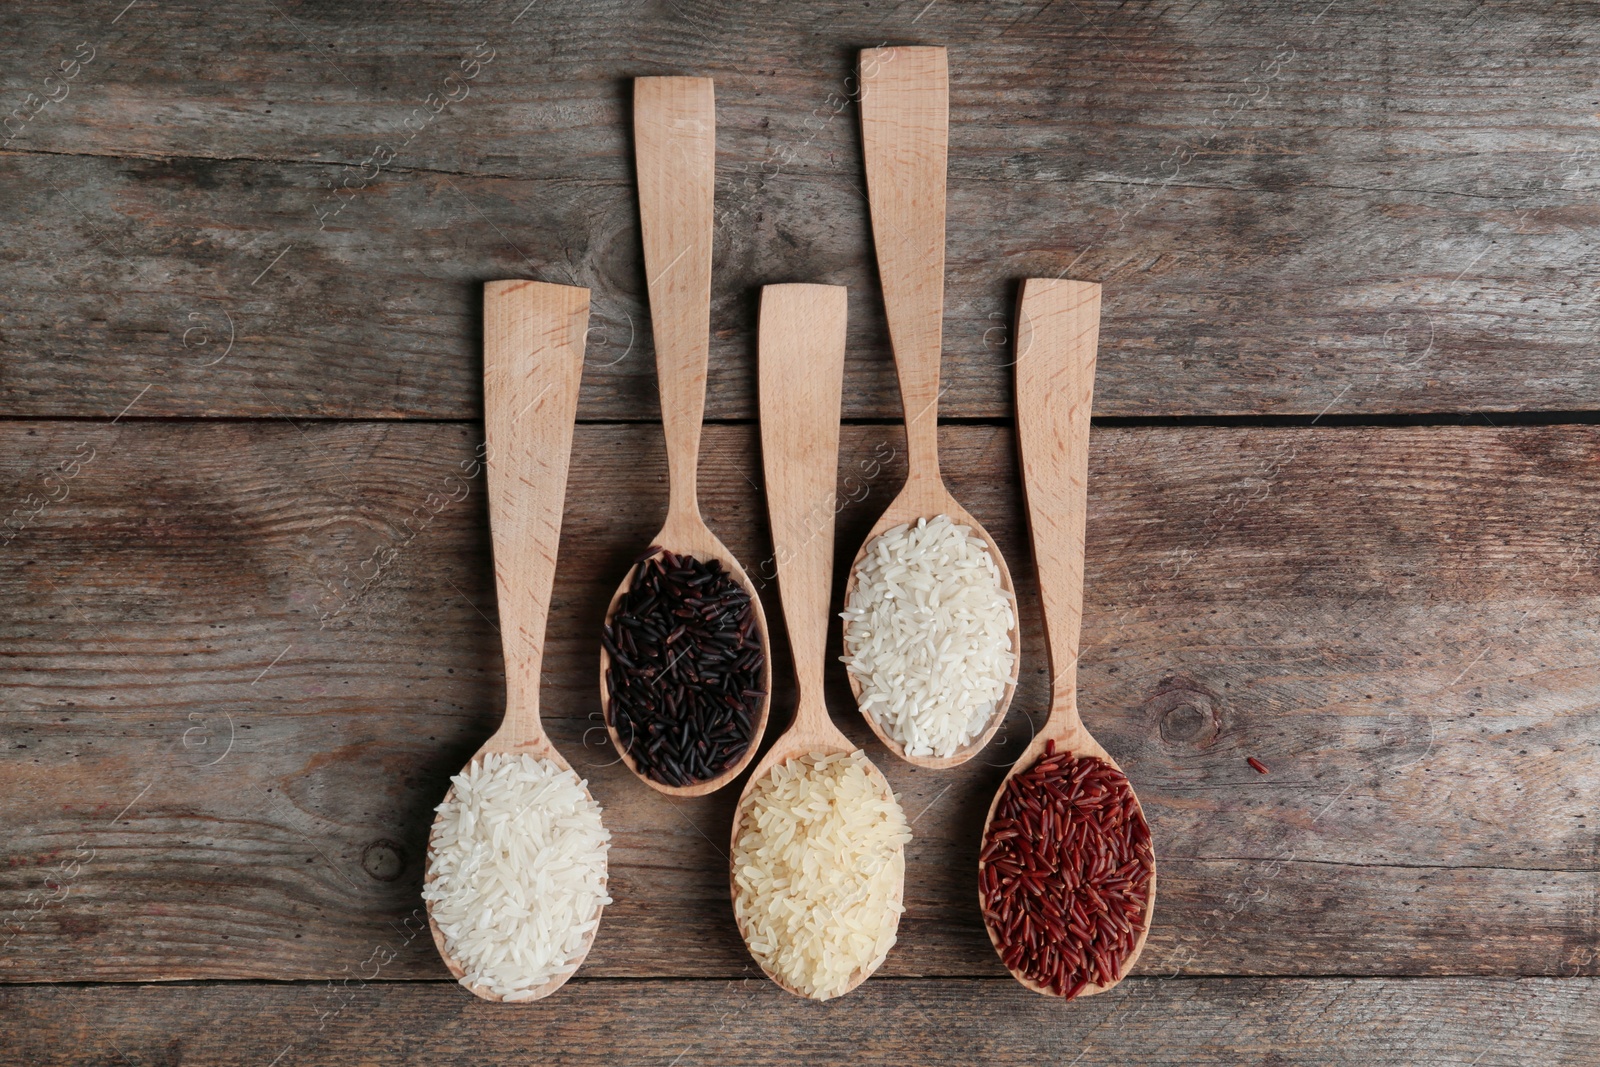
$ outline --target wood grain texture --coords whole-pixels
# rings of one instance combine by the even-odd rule
[[[881,292],[897,373],[910,468],[913,477],[938,480],[937,427],[944,300],[949,92],[947,50],[935,47],[863,49],[860,59],[860,100],[862,151]]]
[[[697,520],[696,483],[708,365],[714,213],[716,134],[714,91],[710,78],[642,78],[635,80],[634,129],[643,252],[669,468],[675,488],[671,508]]]
[[[567,766],[540,725],[539,698],[548,622],[583,361],[583,339],[587,331],[589,293],[581,288],[540,283],[501,281],[485,286],[485,472],[498,610],[506,677],[505,720],[482,752],[526,753]]]
[[[557,1000],[511,1018],[445,982],[418,898],[427,826],[448,778],[497,726],[504,681],[477,424],[320,423],[319,419],[481,419],[482,282],[522,276],[594,291],[579,419],[645,423],[660,417],[633,159],[632,79],[656,74],[715,78],[718,94],[707,417],[757,416],[757,289],[794,280],[849,286],[844,414],[893,424],[902,416],[866,205],[856,57],[877,44],[951,49],[942,412],[957,419],[1009,419],[1017,278],[1074,276],[1106,285],[1095,411],[1106,416],[1600,410],[1595,205],[1600,24],[1587,4],[1460,0],[1156,4],[1003,0],[992,4],[423,0],[403,5],[19,2],[0,5],[1,407],[12,420],[86,415],[97,422],[0,422],[0,915],[0,983],[269,979],[193,985],[0,985],[0,1063],[701,1062],[1593,1064],[1600,919],[1595,621],[1600,615],[1600,429],[1120,429],[1093,434],[1079,702],[1088,725],[1132,775],[1161,851],[1161,911],[1137,973],[1111,993],[1059,1009],[1006,979],[971,905],[982,813],[1050,701],[1010,432],[978,424],[940,428],[946,477],[1019,567],[1025,670],[996,742],[963,768],[931,773],[888,758],[853,716],[837,720],[885,768],[914,822],[901,941],[874,982],[821,1011],[763,983],[734,931],[724,875],[733,798],[668,799],[640,787],[606,744],[593,691],[604,602],[667,509],[660,425],[579,426],[552,605],[542,710],[617,829],[607,925],[582,976]],[[707,427],[701,506],[777,607],[754,427]],[[836,563],[844,564],[904,475],[904,437],[894,424],[844,430]],[[247,417],[261,424],[149,423],[142,416]],[[849,706],[842,669],[829,663],[829,702]],[[795,698],[785,681],[772,708],[781,730]]]
[[[422,2],[393,12],[302,3],[137,5],[117,21],[100,5],[25,0],[0,10],[0,84],[9,108],[21,107],[80,41],[98,49],[61,100],[36,112],[0,154],[0,198],[12,208],[0,246],[8,277],[0,399],[13,414],[114,416],[147,387],[136,413],[471,418],[478,414],[476,285],[513,274],[591,287],[596,310],[582,417],[636,419],[657,415],[628,129],[631,77],[691,73],[718,80],[719,119],[709,416],[753,416],[756,287],[771,281],[822,281],[852,288],[846,414],[889,418],[899,413],[867,222],[854,93],[857,49],[882,42],[948,44],[953,51],[943,411],[952,416],[1003,416],[1010,407],[1007,330],[1017,277],[1069,274],[1107,286],[1099,410],[1106,415],[1576,409],[1600,406],[1594,308],[1596,25],[1586,5],[1470,2],[1146,5],[1113,3],[649,5],[551,0],[518,19],[526,4]]]
[[[772,560],[794,667],[795,707],[791,729],[773,745],[766,762],[814,751],[848,751],[854,746],[832,725],[825,697],[829,636],[834,629],[833,574],[839,452],[846,299],[843,288],[806,285],[781,285],[763,289],[761,321],[761,394],[763,414],[760,431],[764,496],[768,510]]]
[[[1594,974],[1600,855],[1594,823],[1600,678],[1591,647],[1600,583],[1593,501],[1600,492],[1600,429],[1119,429],[1092,434],[1080,705],[1086,722],[1133,778],[1161,851],[1162,903],[1140,974]],[[3,762],[0,975],[11,981],[139,980],[147,975],[322,979],[395,937],[416,912],[426,829],[448,778],[498,724],[503,681],[481,480],[462,478],[480,438],[464,425],[123,423],[5,423],[0,482],[11,537],[0,560]],[[741,976],[751,965],[732,926],[724,873],[732,794],[679,802],[646,790],[621,767],[598,725],[595,633],[608,596],[665,508],[665,462],[657,426],[578,427],[552,606],[542,706],[546,727],[603,803],[613,833],[613,906],[584,973],[593,976]],[[990,797],[1049,702],[1032,568],[1017,574],[1026,641],[1017,701],[993,747],[960,769],[934,773],[879,759],[914,823],[901,940],[880,975],[1003,975],[973,907],[977,838]],[[708,427],[701,504],[762,583],[772,575],[752,428]],[[946,427],[941,442],[947,476],[1014,559],[1027,561],[1011,434],[1001,428]],[[894,426],[843,429],[837,551],[849,552],[904,472]],[[396,944],[386,978],[442,977],[431,948]],[[841,666],[830,665],[830,703],[850,706]],[[841,714],[835,721],[876,756],[865,726]],[[775,626],[776,676],[789,678],[784,631]],[[778,690],[774,727],[785,725],[793,692]]]
[[[1024,501],[1040,599],[1046,660],[1051,676],[1050,714],[1039,734],[1065,742],[1070,752],[1082,725],[1077,705],[1076,678],[1082,629],[1090,436],[1102,287],[1095,284],[1067,280],[1029,279],[1024,283],[1018,309],[1017,406],[1016,430]]]
[[[658,1064],[784,1067],[793,1063],[948,1066],[1075,1063],[1084,1067],[1133,1063],[1162,1067],[1400,1063],[1452,1067],[1589,1066],[1600,1044],[1593,1002],[1600,989],[1596,979],[1285,979],[1131,980],[1112,994],[1066,1005],[1034,996],[1008,982],[875,980],[846,999],[822,1007],[792,998],[761,980],[621,982],[575,978],[561,998],[531,1010],[495,1009],[441,983],[365,982],[353,967],[349,980],[324,984],[0,988],[0,1006],[13,1030],[0,1062],[33,1067],[86,1063],[200,1063],[257,1067],[281,1055],[280,1065],[467,1062],[497,1065],[556,1062],[569,1065]]]

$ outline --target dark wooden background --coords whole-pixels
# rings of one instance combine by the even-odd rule
[[[1587,1064],[1600,1060],[1600,660],[1600,394],[1595,227],[1600,218],[1600,7],[1577,3],[1112,3],[1099,0],[798,2],[166,3],[16,1],[2,6],[0,401],[0,1062],[23,1064],[612,1063]],[[871,250],[851,77],[855,50],[883,43],[947,43],[953,71],[943,447],[954,492],[995,534],[1017,574],[1026,637],[1023,681],[1000,740],[964,769],[921,773],[869,745],[915,821],[901,940],[877,978],[841,1002],[807,1005],[760,980],[732,925],[722,857],[733,797],[669,802],[617,767],[596,720],[597,625],[608,595],[665,510],[664,467],[632,184],[629,78],[687,72],[717,79],[719,139],[714,335],[702,482],[707,518],[753,572],[771,574],[754,425],[754,311],[762,282],[827,281],[852,289],[842,477],[893,451],[839,516],[845,560],[901,477],[899,413]],[[494,727],[503,690],[482,483],[453,477],[480,442],[480,285],[505,276],[589,285],[595,312],[567,501],[544,693],[550,730],[606,808],[615,894],[589,964],[559,996],[533,1007],[486,1006],[449,981],[417,919],[426,829],[449,775]],[[988,797],[1041,715],[1047,687],[1010,428],[1008,319],[1019,277],[1064,274],[1106,285],[1091,476],[1083,693],[1086,722],[1128,768],[1153,823],[1162,875],[1156,925],[1136,976],[1109,995],[1062,1006],[1015,986],[988,948],[974,903],[976,838]],[[866,743],[836,669],[836,719]]]

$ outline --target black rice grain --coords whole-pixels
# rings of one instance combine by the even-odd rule
[[[684,555],[653,551],[640,560],[630,587],[620,600],[601,638],[608,656],[606,721],[640,772],[658,783],[679,787],[714,778],[738,762],[749,749],[765,692],[761,687],[766,659],[749,592],[716,560],[703,561]]]

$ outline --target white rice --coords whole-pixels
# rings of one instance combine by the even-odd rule
[[[904,846],[912,837],[900,805],[875,774],[863,752],[809,755],[779,764],[755,787],[733,850],[734,908],[753,956],[770,972],[811,998],[826,1000],[843,993],[858,970],[875,971],[894,944],[902,905],[899,898],[904,875]]]
[[[949,757],[984,732],[1015,675],[1016,665],[1011,643],[1016,607],[1002,584],[999,568],[984,539],[943,515],[890,529],[872,542],[856,568],[854,589],[844,612],[844,662],[860,687],[859,707],[911,756]]]
[[[521,1000],[556,977],[573,973],[590,932],[599,925],[601,907],[612,902],[606,891],[609,834],[601,823],[601,810],[574,772],[529,755],[490,754],[452,779],[453,789],[440,806],[429,847],[429,879],[422,894],[453,958],[466,970],[461,981],[488,989],[507,1000]]]

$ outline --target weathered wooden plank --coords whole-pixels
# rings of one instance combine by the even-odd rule
[[[29,104],[0,163],[0,191],[17,222],[0,241],[8,268],[7,349],[0,399],[14,414],[114,415],[136,396],[142,413],[471,417],[478,409],[476,282],[513,273],[594,286],[597,323],[582,409],[587,418],[649,418],[656,409],[627,137],[626,78],[692,68],[718,78],[720,167],[714,350],[707,412],[715,419],[752,416],[753,290],[763,282],[813,279],[852,287],[848,415],[898,414],[868,240],[850,76],[854,49],[894,38],[949,42],[953,53],[946,414],[978,417],[1008,413],[1005,330],[1017,277],[1066,271],[1107,285],[1097,411],[1110,415],[1594,408],[1600,401],[1593,327],[1594,126],[1595,21],[1583,5],[1519,6],[1449,0],[1393,5],[1097,4],[638,4],[584,3],[416,4],[376,22],[314,5],[133,8],[112,26],[110,6],[15,3],[0,13],[5,98],[22,106],[81,40],[96,50],[57,104]],[[427,94],[459,96],[434,115]]]
[[[395,144],[416,132],[392,165],[462,173],[562,178],[598,158],[620,179],[626,170],[626,81],[636,75],[693,71],[718,80],[719,145],[734,163],[773,161],[766,171],[851,170],[857,137],[846,102],[861,43],[918,41],[951,47],[952,170],[958,177],[1164,179],[1171,173],[1268,185],[1259,157],[1226,151],[1243,143],[1276,163],[1319,155],[1317,176],[1332,183],[1398,186],[1425,167],[1431,189],[1503,197],[1576,145],[1591,146],[1592,13],[1586,5],[1424,0],[1400,10],[1369,0],[1336,5],[1294,2],[1263,7],[1231,0],[1204,0],[1181,8],[1092,0],[1062,9],[1032,0],[926,6],[911,1],[862,3],[633,4],[622,0],[553,0],[530,10],[516,0],[462,4],[424,0],[379,18],[292,0],[265,10],[237,4],[135,8],[113,23],[117,5],[19,0],[0,14],[7,95],[66,93],[66,97],[12,119],[13,148],[108,156],[262,158],[359,164],[379,141]],[[66,85],[42,83],[55,65],[96,50]],[[1164,158],[1196,140],[1202,159]],[[1520,173],[1497,168],[1485,153],[1520,163]]]
[[[1600,598],[1591,502],[1600,488],[1600,428],[1126,429],[1094,433],[1082,690],[1086,720],[1130,771],[1153,823],[1161,866],[1160,913],[1142,965],[1145,974],[1592,974],[1600,879],[1593,824],[1600,683],[1588,632]],[[415,908],[426,829],[447,777],[493,728],[501,681],[480,481],[470,479],[477,427],[443,424],[141,423],[5,423],[0,500],[18,503],[0,570],[4,792],[0,976],[23,981],[229,977],[320,978],[397,929]],[[550,732],[592,783],[615,833],[615,896],[585,974],[739,976],[749,965],[730,922],[721,854],[733,797],[676,804],[642,788],[618,765],[596,724],[596,630],[608,596],[665,509],[664,460],[655,426],[580,426],[572,466],[544,698]],[[1023,681],[1001,741],[959,771],[916,772],[872,747],[915,821],[907,881],[908,915],[885,975],[999,975],[973,906],[976,837],[989,796],[1044,703],[1045,677],[1008,430],[947,427],[942,452],[953,490],[996,537],[1017,573],[1026,639]],[[701,494],[707,518],[754,575],[771,575],[751,428],[708,427]],[[899,480],[899,435],[890,427],[845,428],[839,552],[845,560]],[[430,945],[398,948],[387,977],[440,974]],[[866,743],[839,672],[834,674],[838,720]]]
[[[622,982],[577,978],[547,1003],[512,1011],[483,1005],[450,984],[365,982],[353,966],[349,980],[331,984],[0,988],[11,1040],[0,1061],[33,1066],[86,1063],[261,1064],[377,1063],[592,1064],[646,1063],[758,1065],[821,1064],[1104,1064],[1193,1065],[1379,1063],[1512,1067],[1533,1063],[1589,1067],[1600,1050],[1595,979],[1286,979],[1130,980],[1117,992],[1064,1005],[1026,992],[1010,981],[873,980],[843,1000],[821,1007],[785,994],[764,980]]]

